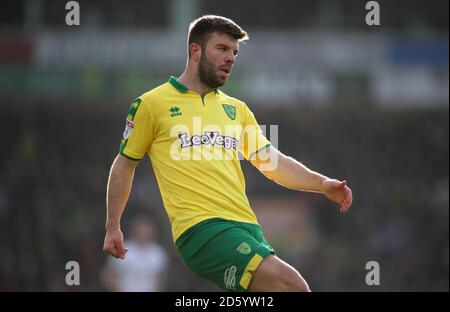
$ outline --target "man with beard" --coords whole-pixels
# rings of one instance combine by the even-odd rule
[[[261,130],[253,114],[245,103],[227,95],[218,89],[229,77],[239,51],[239,43],[248,39],[247,33],[232,20],[219,16],[208,15],[191,22],[188,36],[188,62],[180,78],[170,77],[168,82],[138,97],[132,104],[129,111],[119,153],[113,163],[108,182],[106,231],[104,251],[117,258],[124,259],[126,252],[120,227],[120,219],[128,199],[136,166],[145,154],[149,155],[156,176],[164,205],[172,226],[172,236],[183,262],[195,273],[230,291],[310,291],[309,287],[298,271],[275,255],[274,250],[266,240],[245,194],[245,182],[238,156],[238,151],[268,178],[288,188],[301,191],[319,192],[339,204],[342,212],[346,212],[352,204],[352,193],[346,182],[332,179],[313,171],[294,159],[286,156],[272,146]]]

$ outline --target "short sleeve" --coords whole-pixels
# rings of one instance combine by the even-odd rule
[[[138,160],[142,159],[147,151],[150,147],[153,140],[153,124],[154,120],[150,110],[146,102],[140,98],[137,98],[131,105],[127,116],[125,129],[123,135],[120,146],[120,154],[132,160]]]
[[[242,125],[243,129],[240,140],[239,149],[240,153],[244,156],[245,159],[249,160],[258,152],[271,145],[270,141],[267,139],[259,125],[254,115],[244,103],[244,111]]]

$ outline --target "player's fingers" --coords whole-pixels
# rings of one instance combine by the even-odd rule
[[[349,206],[347,194],[344,194],[344,198],[343,199],[340,203],[340,212],[345,212],[347,211]]]
[[[347,212],[348,208],[349,210],[349,206],[348,202],[345,201],[341,206],[341,207],[340,211],[344,213]]]
[[[120,259],[124,259],[125,257],[125,253],[126,253],[123,241],[121,240],[117,241],[116,242],[116,246],[118,253],[118,255]]]
[[[345,206],[344,208],[345,212],[349,210],[352,204],[352,195],[351,191],[349,191],[346,197],[345,202]]]
[[[103,250],[108,254],[117,258],[119,257],[118,254],[118,253],[116,249],[113,245],[108,245],[110,246],[105,246]]]
[[[348,192],[346,188],[344,188],[341,192],[341,194],[338,194],[342,197],[341,198],[339,202],[339,203],[343,204],[346,200],[348,197]]]
[[[341,202],[340,209],[341,212],[344,212],[345,210],[346,202],[344,197],[344,200]]]
[[[353,199],[352,191],[349,189],[347,190],[347,194],[346,196],[349,207],[351,206]]]
[[[111,250],[111,255],[115,257],[116,258],[120,258],[120,254],[117,248],[115,247],[114,246]]]

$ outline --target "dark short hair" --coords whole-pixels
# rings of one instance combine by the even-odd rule
[[[230,19],[222,16],[212,15],[205,15],[191,22],[189,29],[188,38],[188,51],[191,43],[195,43],[199,44],[204,47],[205,44],[208,40],[211,34],[215,32],[225,33],[236,39],[240,41],[244,41],[249,39],[247,32],[234,22]]]

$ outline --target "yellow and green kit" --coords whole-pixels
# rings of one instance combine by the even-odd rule
[[[171,223],[173,238],[183,260],[190,269],[228,290],[246,290],[251,279],[251,272],[255,270],[265,256],[274,251],[264,238],[256,217],[250,206],[245,190],[245,180],[241,169],[239,155],[248,160],[261,150],[270,145],[269,141],[264,135],[253,114],[244,102],[229,96],[217,88],[202,96],[184,86],[174,77],[170,77],[169,81],[143,94],[132,103],[127,116],[126,125],[120,147],[120,154],[132,160],[140,160],[147,154],[151,160],[165,208]]]

